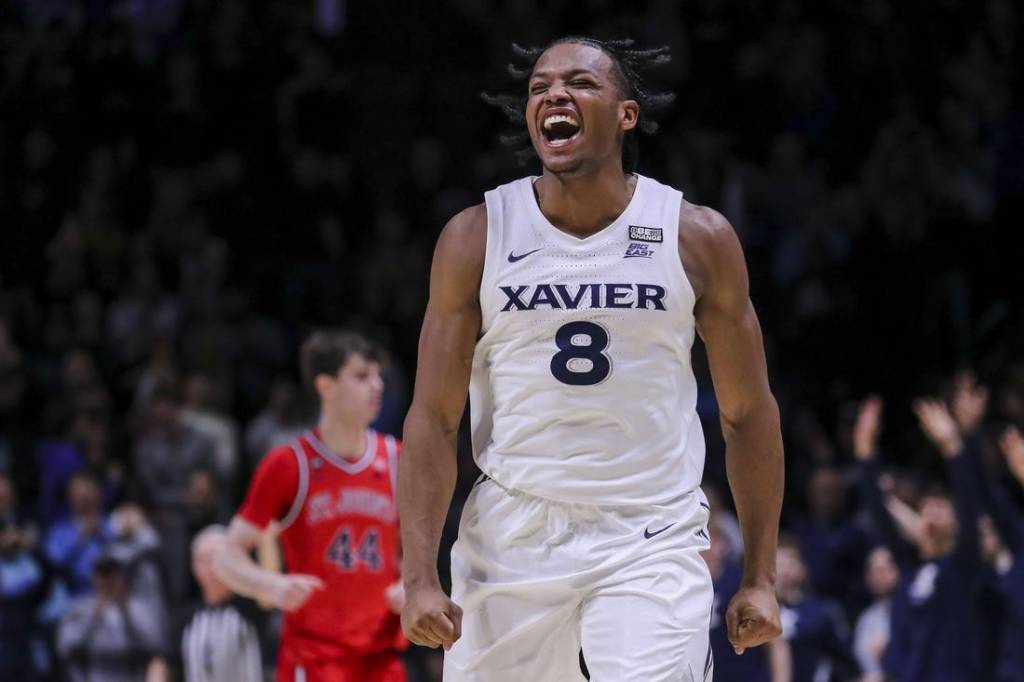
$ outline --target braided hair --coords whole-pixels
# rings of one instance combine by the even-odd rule
[[[612,73],[623,99],[633,99],[639,104],[641,115],[637,127],[646,134],[654,134],[658,129],[658,123],[650,118],[668,107],[676,99],[673,92],[653,92],[646,87],[644,77],[650,68],[668,63],[671,59],[669,48],[664,46],[647,49],[636,49],[634,39],[604,40],[580,36],[566,36],[555,40],[544,46],[526,47],[513,43],[512,48],[517,62],[508,63],[507,71],[515,80],[528,80],[540,56],[552,46],[568,43],[586,45],[600,50],[611,59],[613,66]],[[514,126],[526,128],[525,110],[528,97],[519,95],[495,95],[481,93],[485,102],[500,109]],[[526,129],[500,136],[501,143],[517,148],[516,154],[520,163],[524,163],[534,156],[534,151],[529,142],[529,134]],[[624,172],[632,172],[637,166],[639,151],[637,140],[633,130],[628,130],[624,136],[622,161]]]

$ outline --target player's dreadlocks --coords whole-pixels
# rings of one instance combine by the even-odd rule
[[[579,36],[568,36],[557,39],[542,47],[523,47],[513,42],[512,49],[520,64],[508,63],[508,73],[517,80],[528,80],[540,56],[550,47],[565,43],[577,43],[597,48],[610,57],[614,66],[613,72],[623,98],[637,101],[640,108],[639,130],[651,135],[658,130],[658,125],[651,117],[667,107],[676,98],[672,92],[652,92],[645,86],[644,77],[650,68],[665,64],[671,60],[669,48],[665,46],[648,49],[636,49],[634,39],[604,40]],[[514,125],[526,127],[525,111],[527,96],[509,95],[493,95],[482,93],[483,100],[499,108]],[[533,157],[534,151],[528,143],[530,135],[525,129],[514,133],[500,136],[502,143],[519,148],[516,153],[521,163]],[[623,143],[623,168],[627,173],[635,170],[638,159],[638,142],[632,130],[626,133]]]

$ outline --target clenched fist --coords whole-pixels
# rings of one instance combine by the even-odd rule
[[[461,635],[462,609],[448,598],[439,586],[412,588],[407,586],[401,617],[402,627],[407,638],[414,643],[431,648],[441,646],[447,651]]]
[[[726,617],[729,640],[737,654],[742,654],[746,648],[758,646],[781,635],[782,631],[779,607],[774,593],[771,589],[762,587],[747,587],[741,589],[732,599],[727,610]]]

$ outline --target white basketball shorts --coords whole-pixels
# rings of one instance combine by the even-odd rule
[[[452,550],[452,598],[463,609],[462,636],[444,657],[445,682],[575,682],[584,680],[579,657],[581,648],[592,682],[704,682],[712,679],[712,665],[708,631],[713,599],[711,578],[699,552],[710,546],[706,525],[709,514],[706,498],[699,489],[673,505],[650,507],[620,507],[556,502],[505,488],[485,477],[473,489],[463,510],[458,539]]]

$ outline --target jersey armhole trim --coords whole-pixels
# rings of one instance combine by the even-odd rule
[[[291,526],[298,517],[304,504],[308,494],[309,484],[309,475],[308,462],[301,450],[301,445],[296,441],[291,444],[291,448],[297,462],[299,475],[297,488],[294,500],[288,512],[280,522],[280,529],[283,530]]]
[[[502,202],[503,197],[498,187],[485,193],[485,214],[486,218],[484,262],[482,267],[480,284],[478,290],[478,300],[481,316],[480,336],[487,332],[488,322],[485,318],[485,300],[493,289],[492,282],[495,267],[493,259],[498,257],[491,252],[496,253],[499,246],[500,238],[498,231],[501,227],[501,221],[503,210]]]
[[[673,189],[673,203],[676,207],[675,213],[675,226],[674,232],[675,255],[673,271],[678,274],[682,285],[689,296],[691,303],[689,314],[694,321],[693,337],[696,336],[695,320],[697,299],[696,294],[683,262],[683,255],[679,245],[679,239],[680,225],[685,204],[684,195],[678,190]],[[691,344],[696,339],[692,338]]]

